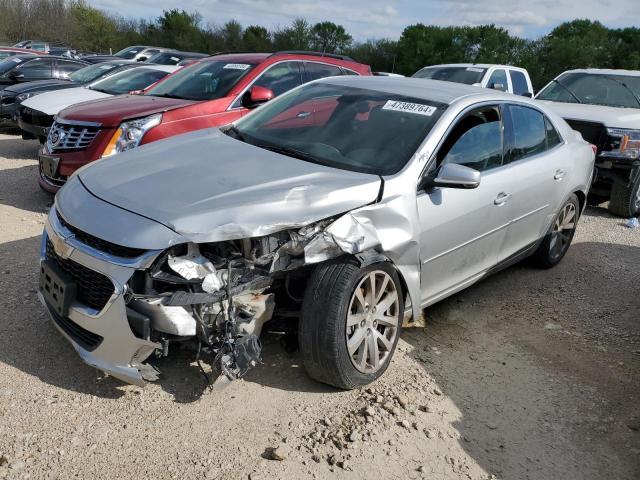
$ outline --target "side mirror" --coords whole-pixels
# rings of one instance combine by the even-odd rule
[[[500,83],[494,83],[489,87],[492,89],[503,91],[505,90],[505,88],[504,84]]]
[[[274,98],[275,96],[274,92],[267,88],[259,86],[254,86],[244,94],[242,98],[242,105],[246,108],[254,108]]]
[[[435,178],[429,178],[425,181],[424,188],[431,188],[436,187],[445,188],[470,189],[477,188],[480,184],[482,174],[478,171],[463,165],[448,163],[440,167]]]
[[[25,78],[25,75],[21,73],[15,72],[17,71],[12,71],[11,73],[10,71],[9,77],[13,80],[21,80]]]
[[[533,98],[533,94],[534,93],[526,91],[528,92],[523,92],[521,95],[521,96],[529,98]]]
[[[147,60],[147,57],[145,56],[142,56],[138,57],[137,61],[139,62],[143,62]]]

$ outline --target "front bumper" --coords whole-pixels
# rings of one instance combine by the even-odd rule
[[[136,337],[129,324],[124,297],[127,282],[136,270],[148,267],[159,252],[149,251],[135,259],[115,257],[79,242],[71,231],[61,224],[53,206],[46,223],[41,245],[41,262],[47,258],[47,241],[51,244],[56,255],[63,259],[72,261],[107,277],[113,284],[114,292],[100,311],[75,301],[71,306],[67,317],[61,318],[49,307],[40,292],[39,297],[46,308],[54,324],[63,336],[69,340],[80,356],[86,363],[125,382],[143,386],[146,378],[151,380],[153,369],[143,363],[160,345],[156,343]],[[91,340],[88,346],[87,337]]]

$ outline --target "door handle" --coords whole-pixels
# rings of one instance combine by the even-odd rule
[[[508,201],[511,197],[511,194],[505,193],[506,192],[502,192],[497,195],[497,196],[494,201],[495,206],[496,205],[502,205]]]
[[[564,177],[566,172],[560,169],[557,169],[554,176],[554,180],[562,180]]]

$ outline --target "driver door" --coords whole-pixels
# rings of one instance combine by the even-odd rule
[[[420,252],[423,306],[433,303],[467,286],[480,278],[499,261],[499,254],[506,237],[510,218],[508,196],[506,188],[510,181],[508,167],[504,165],[504,131],[500,106],[492,105],[470,111],[457,121],[443,141],[436,155],[436,164],[426,175],[437,175],[440,166],[446,163],[457,163],[482,172],[479,186],[473,189],[433,187],[417,193],[417,206],[420,223]]]

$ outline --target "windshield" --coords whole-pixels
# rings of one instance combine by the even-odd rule
[[[146,94],[156,96],[201,101],[222,98],[236,85],[238,81],[254,68],[256,64],[240,63],[234,63],[222,61],[207,61],[185,67],[160,84],[149,90]]]
[[[366,89],[333,85],[325,83],[313,83],[283,95],[261,107],[236,125],[226,129],[225,133],[237,139],[270,150],[303,160],[342,169],[382,175],[389,175],[398,172],[413,155],[444,110],[447,106],[423,99]]]
[[[111,63],[96,64],[88,66],[80,69],[70,74],[68,78],[72,81],[82,83],[87,83],[95,80],[107,74],[120,66],[119,64]]]
[[[148,63],[152,63],[166,65],[177,65],[184,57],[183,55],[170,52],[160,52],[153,55],[145,61]]]
[[[422,78],[460,83],[471,85],[477,83],[481,83],[483,77],[487,69],[478,67],[463,67],[458,66],[454,67],[426,67],[415,73],[413,77],[418,78]]]
[[[565,73],[553,81],[537,95],[536,99],[568,103],[579,103],[626,108],[640,108],[640,76],[636,76],[612,74],[575,73]]]
[[[117,95],[145,89],[154,83],[168,75],[168,72],[149,68],[142,68],[138,67],[107,77],[92,84],[87,88],[112,95]]]
[[[133,47],[128,47],[116,53],[115,56],[117,56],[128,60],[132,59],[140,52],[145,48],[137,46],[131,46]]]
[[[7,72],[26,60],[22,57],[15,56],[11,56],[4,59],[0,60],[0,74]]]

